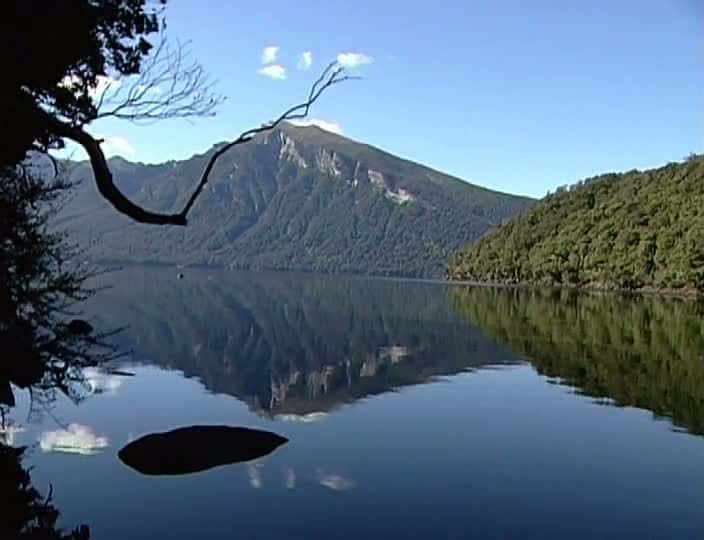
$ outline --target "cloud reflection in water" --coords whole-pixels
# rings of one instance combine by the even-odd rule
[[[321,470],[319,470],[317,475],[319,484],[322,486],[335,491],[347,491],[356,487],[356,483],[354,480],[335,474],[328,474]]]
[[[93,429],[88,426],[76,423],[72,423],[65,429],[50,431],[46,431],[41,434],[39,440],[39,445],[42,451],[47,452],[53,452],[70,453],[84,455],[93,455],[98,453],[109,445],[107,437],[103,436],[97,435]]]

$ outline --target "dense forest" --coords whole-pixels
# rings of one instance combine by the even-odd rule
[[[630,290],[645,289],[674,289],[704,293],[704,159],[694,155],[681,163],[672,163],[658,169],[597,176],[549,195],[524,215],[487,235],[452,258],[449,273],[450,279]]]
[[[513,289],[482,287],[457,288],[453,295],[453,306],[469,323],[531,362],[538,372],[577,388],[580,393],[596,398],[603,403],[638,407],[650,410],[657,416],[669,417],[677,425],[695,434],[704,435],[704,363],[701,358],[704,347],[704,308],[696,302],[672,298],[643,297],[629,298],[601,293],[579,293],[567,290]]]

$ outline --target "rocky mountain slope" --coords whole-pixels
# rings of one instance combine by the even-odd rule
[[[72,179],[83,180],[61,219],[60,226],[76,234],[92,258],[116,261],[218,265],[254,269],[280,269],[425,277],[441,277],[450,254],[526,209],[532,200],[487,190],[316,127],[301,127],[285,124],[247,144],[232,149],[220,158],[209,183],[195,206],[187,228],[136,225],[114,211],[97,195],[87,163],[78,163],[71,170]],[[115,158],[110,161],[119,187],[132,199],[149,208],[162,211],[178,210],[191,192],[207,160],[215,148],[187,160],[148,165]]]

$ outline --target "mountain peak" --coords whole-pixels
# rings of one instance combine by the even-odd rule
[[[85,190],[69,211],[72,218],[65,222],[71,229],[102,238],[100,242],[91,242],[92,257],[114,260],[171,263],[198,263],[243,268],[300,270],[424,277],[439,277],[444,273],[448,254],[525,209],[531,200],[487,190],[312,125],[300,126],[286,122],[267,132],[258,134],[253,144],[240,144],[221,156],[211,174],[186,231],[160,230],[157,243],[151,230],[115,228],[115,212],[85,212],[96,205],[94,189]],[[186,160],[154,165],[135,164],[115,168],[117,180],[140,205],[167,213],[179,209],[192,192],[194,180],[201,174],[204,160],[225,143],[220,143],[205,153]]]
[[[334,135],[341,136],[342,134],[342,127],[336,122],[317,119],[310,119],[306,120],[283,121],[280,125],[280,127],[285,130],[302,131],[320,131]]]

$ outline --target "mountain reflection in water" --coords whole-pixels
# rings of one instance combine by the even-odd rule
[[[516,363],[511,354],[459,319],[448,304],[448,289],[431,284],[303,274],[258,274],[189,268],[184,280],[166,279],[163,269],[132,268],[110,276],[114,287],[100,293],[96,308],[108,327],[130,322],[124,346],[139,351],[135,360],[183,372],[186,376],[198,378],[210,391],[235,396],[263,415],[286,420],[315,421],[342,404],[400,387],[485,366]]]
[[[702,538],[704,489],[700,479],[704,426],[704,347],[701,306],[680,300],[454,286],[444,284],[313,275],[241,273],[187,268],[181,280],[174,269],[130,268],[106,277],[114,286],[94,297],[89,307],[97,327],[130,326],[120,337],[122,350],[132,350],[129,368],[87,371],[86,392],[91,395],[78,405],[59,402],[53,412],[65,425],[22,423],[20,414],[0,435],[6,441],[36,448],[28,454],[37,486],[55,485],[56,506],[69,527],[88,522],[94,538],[244,538],[540,538]],[[118,460],[118,449],[148,434],[203,424],[251,427],[274,432],[291,441],[268,454],[230,467],[234,453],[219,459],[206,441],[195,473],[159,478],[136,474]],[[85,479],[100,479],[96,497]],[[150,453],[158,467],[162,449]]]

